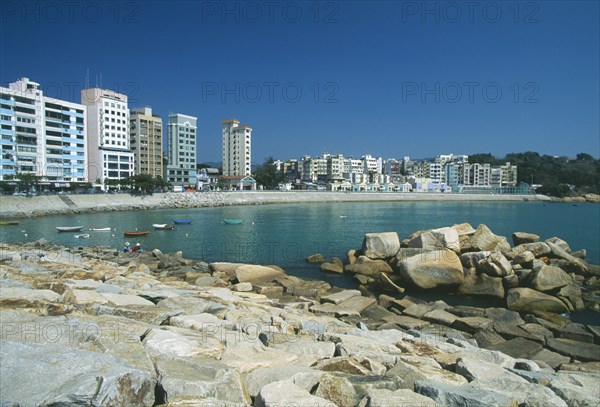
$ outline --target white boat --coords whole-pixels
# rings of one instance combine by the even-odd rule
[[[73,232],[81,230],[84,227],[82,226],[70,226],[66,227],[56,227],[56,229],[60,232]]]
[[[77,234],[73,236],[76,238],[88,238],[91,236],[88,234]]]
[[[92,228],[89,230],[96,231],[109,231],[112,229],[109,227],[105,227],[103,228]]]
[[[167,224],[152,224],[153,227],[157,230],[170,230],[175,228],[175,226]]]

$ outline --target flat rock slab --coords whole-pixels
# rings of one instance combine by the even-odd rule
[[[290,365],[288,366],[282,366],[267,368],[260,368],[253,371],[248,374],[245,379],[247,389],[251,397],[256,397],[262,388],[267,384],[283,380],[288,380],[305,390],[310,391],[314,386],[318,384],[320,378],[324,372],[304,366]]]
[[[278,407],[284,405],[313,406],[331,406],[334,404],[324,398],[313,395],[306,390],[298,386],[291,381],[286,380],[284,381],[279,381],[268,384],[263,387],[257,397],[254,406],[259,407]]]
[[[493,321],[491,319],[483,317],[466,317],[462,318],[459,318],[454,321],[452,325],[453,328],[464,331],[470,333],[474,333],[491,325]]]
[[[396,324],[402,328],[409,330],[412,329],[419,329],[425,327],[431,323],[407,316],[393,315],[395,316],[384,317],[385,322],[390,322]]]
[[[358,290],[344,290],[337,293],[326,295],[321,297],[321,303],[329,303],[338,304],[344,301],[348,300],[353,297],[361,296],[361,292]]]
[[[446,311],[440,309],[436,309],[424,314],[423,319],[430,322],[439,324],[447,326],[451,326],[458,317]]]
[[[324,304],[314,305],[310,307],[310,311],[318,315],[328,315],[337,317],[348,316],[354,316],[359,317],[360,315],[357,311],[339,306],[332,303],[322,303]]]
[[[573,340],[561,338],[552,338],[547,341],[547,346],[552,350],[566,356],[569,356],[581,361],[600,361],[600,347],[594,344],[575,341]]]
[[[47,303],[54,302],[62,302],[62,296],[51,290],[38,290],[20,287],[2,287],[0,290],[0,305],[4,307],[33,307],[46,305]]]
[[[362,314],[364,310],[376,304],[376,299],[371,297],[355,296],[338,304],[339,306],[353,310]]]
[[[366,405],[370,407],[388,407],[392,406],[405,407],[413,406],[424,407],[441,407],[441,405],[437,403],[429,397],[423,396],[409,389],[401,389],[393,391],[385,389],[370,389],[365,396]]]
[[[141,297],[136,295],[122,294],[101,293],[102,296],[107,300],[110,305],[117,306],[154,306],[154,303]]]
[[[515,407],[519,405],[517,399],[497,391],[470,384],[461,386],[454,386],[430,380],[420,381],[415,383],[415,391],[434,400],[438,403],[446,407],[480,406],[501,407]]]
[[[499,351],[515,358],[529,358],[529,354],[530,355],[534,354],[542,349],[542,344],[522,338],[518,337],[489,347],[489,349]]]
[[[532,354],[528,355],[528,358],[534,361],[544,362],[545,363],[552,368],[555,369],[564,364],[570,362],[570,357],[562,355],[544,348]]]

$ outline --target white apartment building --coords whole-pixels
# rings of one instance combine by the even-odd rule
[[[175,114],[170,114],[168,118],[168,134],[167,138],[168,142],[168,155],[167,180],[174,185],[180,185],[186,187],[196,184],[196,163],[197,151],[196,147],[197,129],[197,117],[177,113]]]
[[[0,87],[0,137],[1,141],[0,180],[5,180],[7,176],[11,176],[21,173],[33,174],[42,177],[42,181],[57,182],[87,182],[86,165],[87,158],[86,145],[86,107],[79,104],[44,96],[39,84],[26,78],[22,78],[10,84],[8,88]]]
[[[162,130],[163,126],[162,119],[157,115],[153,113],[151,107],[144,107],[130,110],[130,146],[134,156],[134,170],[135,174],[148,174],[154,177],[159,176],[163,177],[163,134]]]
[[[381,174],[383,167],[383,161],[381,157],[375,158],[370,155],[366,155],[361,158],[363,162],[364,168],[364,173],[369,174]]]
[[[239,120],[235,119],[231,119],[222,121],[222,154],[223,176],[228,177],[242,177],[251,176],[251,144],[252,128],[248,126],[239,126]]]
[[[468,168],[470,185],[477,186],[489,186],[491,179],[491,169],[490,164],[483,164],[476,163],[464,165]]]
[[[331,182],[341,181],[344,180],[344,164],[345,160],[342,154],[336,155],[330,155],[327,160],[327,179]]]
[[[134,175],[134,167],[133,154],[130,150],[128,99],[126,95],[109,90],[97,88],[90,88],[81,90],[81,103],[87,107],[87,124],[88,142],[87,147],[89,163],[88,168],[88,181],[102,184],[102,188],[106,189],[106,180],[120,180]]]

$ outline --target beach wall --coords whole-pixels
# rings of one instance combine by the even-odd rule
[[[553,199],[543,195],[502,195],[422,193],[360,193],[297,191],[292,192],[270,191],[240,191],[234,192],[167,193],[156,194],[143,197],[126,194],[59,195],[26,197],[22,196],[1,196],[0,201],[0,217],[11,217],[41,216],[53,214],[61,214],[123,210],[137,210],[245,205],[289,203],[345,202],[426,201],[549,201]]]

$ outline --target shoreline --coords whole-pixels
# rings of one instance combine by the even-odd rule
[[[228,206],[297,203],[352,202],[512,202],[557,202],[554,198],[539,194],[529,195],[446,194],[438,193],[388,193],[293,191],[288,192],[276,191],[240,191],[234,192],[160,193],[142,197],[125,194],[58,195],[26,197],[20,196],[3,196],[0,206],[0,218],[20,218],[24,217],[114,211],[192,208]]]
[[[158,249],[134,255],[100,247],[74,249],[41,241],[18,244],[2,243],[0,312],[5,328],[1,343],[0,385],[4,402],[23,405],[54,404],[66,399],[77,404],[152,405],[229,405],[274,407],[282,403],[315,406],[341,406],[364,405],[403,405],[442,406],[449,399],[458,400],[456,405],[500,399],[502,405],[521,405],[533,399],[543,405],[592,405],[597,399],[597,384],[600,379],[600,327],[572,323],[557,313],[500,306],[453,306],[441,301],[421,301],[401,291],[376,294],[364,289],[340,289],[322,281],[309,281],[290,275],[280,267],[226,262],[205,263],[184,258],[181,253],[163,253]],[[22,392],[20,384],[42,383],[37,392]],[[367,251],[383,248],[367,244]]]

